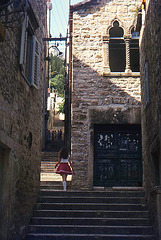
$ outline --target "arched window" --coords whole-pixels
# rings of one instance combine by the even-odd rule
[[[111,72],[123,72],[125,71],[126,63],[126,55],[125,44],[123,36],[124,35],[124,31],[120,26],[119,28],[119,23],[120,22],[116,21],[113,23],[113,27],[109,30],[110,39],[109,40],[109,63]]]
[[[131,32],[132,38],[131,36],[130,47],[130,64],[132,72],[138,72],[140,71],[139,60],[139,32],[135,32],[134,29],[134,27]]]

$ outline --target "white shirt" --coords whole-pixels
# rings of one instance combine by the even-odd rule
[[[70,154],[67,159],[61,158],[60,163],[68,163],[69,162]]]

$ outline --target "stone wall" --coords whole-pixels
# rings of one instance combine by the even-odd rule
[[[160,200],[161,170],[161,156],[160,152],[161,146],[161,137],[160,133],[161,123],[161,85],[160,81],[161,77],[161,46],[160,42],[161,36],[161,31],[160,27],[161,21],[161,5],[160,1],[152,1],[148,0],[150,1],[146,1],[146,10],[145,25],[142,26],[141,33],[140,46],[141,60],[140,58],[141,66],[141,80],[142,102],[142,115],[143,149],[144,171],[144,185],[146,190],[147,198],[150,204],[153,215],[152,216],[152,220],[154,224],[157,234],[160,232],[160,240],[161,238],[161,228],[160,207],[161,203]]]
[[[44,59],[45,53],[45,45],[42,38],[46,36],[46,0],[38,1],[31,0],[30,2],[39,23],[39,27],[35,33],[41,47],[40,83],[39,90],[29,85],[21,73],[19,64],[21,39],[21,26],[13,29],[8,27],[6,30],[6,40],[0,43],[0,170],[3,176],[1,179],[0,199],[1,205],[1,239],[16,240],[23,238],[25,235],[25,228],[32,213],[32,210],[38,195],[39,185],[41,152],[42,122],[44,77],[45,67]]]
[[[131,27],[135,25],[137,7],[138,7],[141,1],[86,1],[89,3],[79,4],[73,7],[73,21],[72,42],[73,64],[72,95],[72,127],[71,131],[72,157],[76,174],[73,178],[73,188],[93,188],[93,145],[94,141],[93,136],[94,124],[131,124],[140,123],[140,75],[132,73],[111,73],[104,75],[104,61],[103,36],[107,36],[107,29],[112,26],[112,21],[117,20],[124,29],[124,35],[129,34]]]

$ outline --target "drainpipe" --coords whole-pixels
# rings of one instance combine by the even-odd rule
[[[73,22],[73,6],[70,6],[69,17],[69,70],[68,74],[69,78],[69,106],[68,104],[69,108],[69,120],[68,141],[69,142],[68,146],[71,151],[71,111],[72,95],[72,76],[73,66],[72,49],[72,38]]]

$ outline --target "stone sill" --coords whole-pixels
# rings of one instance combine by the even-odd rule
[[[140,72],[126,72],[128,73],[124,72],[105,72],[104,70],[103,75],[103,76],[116,77],[140,77]]]

